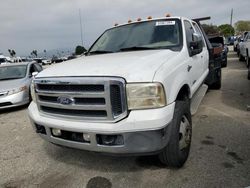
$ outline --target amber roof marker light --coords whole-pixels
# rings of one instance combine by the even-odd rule
[[[130,19],[129,18],[128,23],[132,23],[132,20]]]
[[[137,19],[138,22],[143,20],[140,18]]]
[[[117,23],[115,23],[114,26],[116,27],[120,24]]]
[[[170,17],[172,16],[168,13],[167,15],[166,13],[166,17]]]
[[[152,16],[148,16],[148,18],[146,19],[151,20],[152,18]]]

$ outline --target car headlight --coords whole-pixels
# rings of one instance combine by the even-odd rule
[[[128,108],[129,110],[140,109],[160,108],[166,105],[166,99],[164,89],[161,83],[135,83],[133,84],[127,84],[126,87],[127,96]]]
[[[31,97],[34,103],[35,102],[36,104],[36,100],[35,89],[35,85],[33,81],[32,82],[30,87]]]
[[[20,92],[25,91],[28,89],[27,86],[23,86],[23,87],[13,89],[8,91],[7,95],[12,95]]]

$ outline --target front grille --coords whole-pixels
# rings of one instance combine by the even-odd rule
[[[79,98],[76,97],[74,98],[75,102],[73,103],[81,105],[90,105],[88,104],[97,105],[105,105],[105,98]],[[44,96],[40,95],[39,98],[40,102],[41,101],[47,102],[58,103],[58,99],[59,95],[57,96]]]
[[[64,118],[71,118],[84,120],[101,121],[110,121],[112,122],[120,120],[127,116],[127,111],[125,93],[125,82],[122,78],[87,77],[80,78],[78,77],[73,77],[71,78],[68,77],[64,78],[56,78],[36,79],[35,81],[36,97],[38,106],[41,113],[52,116],[56,116]]]
[[[89,117],[106,117],[107,115],[106,111],[102,110],[78,110],[66,109],[54,108],[43,106],[41,106],[41,110],[48,113],[62,115],[67,115],[78,116],[82,117],[80,116]]]
[[[104,90],[104,85],[90,85],[88,84],[84,85],[80,85],[72,84],[72,86],[69,82],[70,85],[60,84],[55,85],[47,84],[37,84],[37,89],[41,90],[50,91],[56,91],[73,92],[103,92]]]
[[[122,101],[120,93],[121,93],[120,88],[118,85],[111,85],[110,89],[111,93],[109,94],[111,94],[111,98],[112,110],[115,116],[120,115],[118,114],[122,113]]]

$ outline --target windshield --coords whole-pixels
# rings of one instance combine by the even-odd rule
[[[15,66],[10,66],[0,67],[0,80],[4,80],[17,79],[24,78],[26,74],[27,66],[25,65],[19,65]]]
[[[139,22],[118,27],[113,28],[106,31],[94,44],[89,50],[89,54],[96,52],[110,53],[115,52],[130,50],[135,50],[158,49],[162,49],[181,50],[182,46],[182,38],[181,25],[180,20],[176,19],[165,19],[163,20],[157,20],[153,21]]]

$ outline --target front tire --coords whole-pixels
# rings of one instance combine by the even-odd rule
[[[159,158],[162,163],[170,167],[179,168],[183,166],[187,159],[189,154],[191,144],[192,130],[192,124],[191,117],[189,100],[187,99],[184,101],[176,101],[174,115],[172,123],[168,126],[171,126],[170,130],[170,139],[168,144],[159,155]]]

